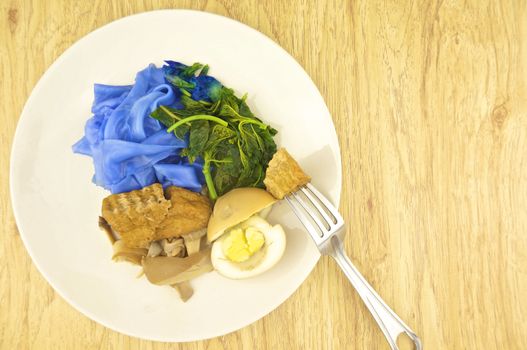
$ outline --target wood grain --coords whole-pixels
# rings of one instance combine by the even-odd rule
[[[323,258],[312,274],[287,302],[263,319],[235,333],[207,341],[187,344],[164,344],[139,340],[108,330],[80,314],[59,297],[36,270],[22,244],[11,211],[8,187],[9,152],[18,118],[33,86],[51,63],[75,41],[96,28],[115,19],[138,12],[169,7],[194,8],[229,16],[260,30],[280,44],[296,58],[316,82],[332,113],[342,150],[344,178],[341,210],[350,226],[346,244],[352,259],[385,299],[421,337],[426,349],[527,349],[527,71],[527,10],[525,1],[304,1],[105,1],[75,2],[71,1],[3,0],[0,4],[0,206],[0,348],[9,349],[388,349],[384,339],[354,291],[331,261]]]

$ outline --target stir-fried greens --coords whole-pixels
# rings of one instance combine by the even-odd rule
[[[234,188],[241,187],[264,187],[263,181],[267,165],[276,151],[276,145],[273,138],[277,131],[264,123],[253,114],[246,102],[246,95],[238,99],[233,90],[222,85],[214,78],[207,75],[208,66],[197,63],[190,66],[168,60],[164,70],[166,80],[181,92],[180,104],[176,107],[160,106],[150,115],[162,123],[180,139],[188,139],[188,146],[180,152],[181,157],[185,155],[192,164],[199,159],[203,161],[203,170],[210,198],[214,199]]]

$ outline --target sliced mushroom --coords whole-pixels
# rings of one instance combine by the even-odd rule
[[[136,265],[141,265],[142,258],[147,255],[148,251],[143,248],[130,248],[125,245],[122,240],[116,240],[113,245],[113,254],[112,259],[115,261],[126,261]]]
[[[145,256],[142,261],[145,274],[148,280],[152,283],[158,285],[171,285],[187,281],[212,270],[213,269],[210,257],[211,250],[210,248],[194,254],[185,258],[173,257],[162,257],[164,256],[151,257]]]
[[[183,239],[179,238],[175,239],[174,238],[170,239],[163,239],[159,241],[164,253],[164,255],[171,257],[179,256],[183,252],[185,247]]]
[[[200,248],[201,238],[205,236],[207,232],[206,228],[200,230],[198,230],[182,236],[184,240],[185,245],[187,252],[188,255],[190,256],[200,251]]]
[[[211,246],[210,241],[209,243],[206,235],[204,235],[200,240],[200,250],[204,250],[210,247]]]
[[[185,302],[192,297],[193,293],[193,289],[189,281],[186,281],[172,285],[173,288],[177,290],[183,302]]]
[[[153,241],[152,243],[151,241],[148,251],[147,256],[153,257],[158,256],[163,252],[163,250],[159,242],[155,241]]]

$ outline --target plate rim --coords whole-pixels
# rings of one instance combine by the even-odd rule
[[[75,310],[91,320],[115,332],[136,338],[150,341],[174,343],[181,343],[201,341],[211,339],[233,333],[253,324],[277,309],[294,294],[311,274],[320,259],[320,254],[307,271],[308,271],[300,284],[299,284],[276,303],[271,309],[260,312],[255,312],[253,316],[241,326],[236,326],[225,332],[182,340],[169,340],[165,338],[140,334],[117,328],[110,323],[100,319],[89,310],[80,305],[59,288],[56,285],[35,257],[34,252],[20,223],[18,211],[20,204],[15,194],[14,177],[14,159],[16,154],[20,152],[20,130],[25,129],[29,119],[27,109],[33,102],[34,96],[38,94],[48,76],[54,73],[63,61],[72,53],[73,49],[84,41],[109,27],[121,22],[132,20],[137,17],[146,17],[160,13],[187,13],[191,15],[210,16],[239,25],[245,30],[250,31],[264,40],[286,55],[291,62],[296,65],[317,90],[328,112],[329,119],[336,139],[337,154],[336,165],[336,206],[339,207],[342,189],[342,159],[339,139],[331,114],[323,96],[311,77],[297,60],[284,48],[265,34],[250,26],[233,18],[210,12],[190,9],[161,9],[141,12],[118,18],[98,27],[79,38],[64,50],[43,73],[32,89],[26,101],[19,117],[11,145],[9,168],[9,189],[13,214],[18,232],[32,263],[55,292]]]

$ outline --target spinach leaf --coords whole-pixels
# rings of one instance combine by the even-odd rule
[[[180,114],[181,110],[180,110],[166,106],[160,106],[150,114],[151,117],[160,121],[164,125],[168,128],[185,117],[185,116]],[[185,124],[180,127],[175,133],[178,138],[183,139],[189,130],[189,125]]]
[[[189,161],[193,163],[197,157],[203,153],[209,138],[209,122],[205,120],[198,120],[191,124],[189,138],[188,152],[187,154]]]
[[[171,113],[172,108],[164,106],[161,106],[154,111],[149,115],[153,118],[159,121],[168,128],[169,127],[173,125],[178,119],[175,119],[175,117],[178,118],[173,112]]]
[[[277,131],[264,123],[253,114],[246,102],[247,94],[239,99],[232,89],[223,86],[215,79],[208,75],[208,66],[197,63],[187,66],[177,62],[167,61],[168,66],[164,67],[166,79],[182,92],[180,99],[182,108],[176,109],[165,106],[161,106],[150,115],[165,125],[168,132],[174,132],[177,137],[182,138],[188,136],[188,146],[179,155],[188,157],[190,163],[200,156],[204,160],[203,171],[210,198],[214,200],[219,196],[236,187],[264,187],[263,181],[268,164],[277,148],[273,138]]]
[[[207,65],[204,65],[199,74],[199,76],[202,76],[207,75],[209,68],[210,67],[206,64]]]
[[[194,84],[185,80],[178,76],[177,76],[173,75],[175,76],[170,76],[166,77],[167,81],[168,81],[175,86],[179,88],[186,89],[192,89],[196,86]]]

